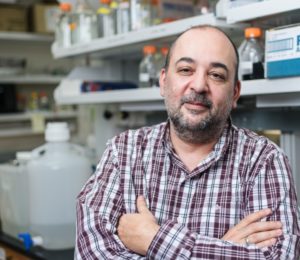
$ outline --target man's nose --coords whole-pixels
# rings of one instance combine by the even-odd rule
[[[201,72],[195,72],[193,76],[190,83],[190,88],[194,90],[194,91],[198,93],[207,92],[208,90],[208,81],[205,73]]]

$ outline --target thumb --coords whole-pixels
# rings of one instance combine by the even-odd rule
[[[146,204],[145,198],[141,195],[139,195],[137,199],[137,206],[138,212],[142,214],[146,214],[150,213],[151,215],[151,213],[148,208]]]

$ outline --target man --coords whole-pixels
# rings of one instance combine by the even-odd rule
[[[265,138],[261,137],[246,129],[240,129],[232,125],[230,118],[231,109],[236,107],[240,92],[240,83],[237,79],[238,56],[235,47],[226,35],[218,29],[210,26],[199,26],[188,30],[178,37],[171,47],[165,68],[161,70],[160,85],[161,94],[164,98],[169,118],[168,122],[152,127],[147,127],[123,133],[110,141],[94,175],[88,182],[78,197],[77,210],[77,230],[76,259],[273,259],[298,259],[300,248],[300,234],[295,191],[287,158],[278,147]]]

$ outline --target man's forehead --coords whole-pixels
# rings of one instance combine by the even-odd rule
[[[227,50],[235,58],[235,51],[233,45],[225,34],[221,31],[216,28],[212,27],[202,27],[200,28],[193,28],[187,31],[177,38],[177,39],[173,44],[172,49],[171,47],[171,52],[177,52],[178,49],[183,50],[190,50],[193,48],[201,47],[199,43],[206,39],[206,45],[210,48],[214,47],[215,48],[219,48],[225,51]]]

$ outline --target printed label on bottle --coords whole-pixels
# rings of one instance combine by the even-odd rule
[[[139,81],[142,82],[149,82],[150,77],[148,73],[140,73],[139,76]]]
[[[243,75],[248,74],[252,74],[253,70],[253,63],[251,62],[241,62],[240,65],[241,74]]]

